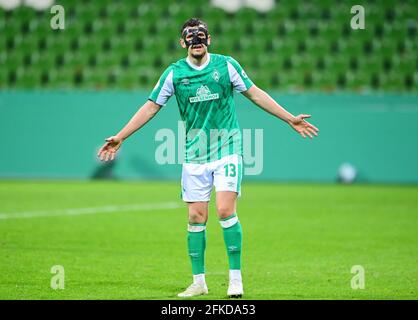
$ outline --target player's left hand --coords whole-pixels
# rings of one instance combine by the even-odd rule
[[[289,125],[296,131],[305,139],[307,135],[311,138],[318,135],[319,129],[305,120],[306,118],[310,118],[312,116],[310,115],[305,114],[301,114],[299,115],[294,117],[289,121]]]

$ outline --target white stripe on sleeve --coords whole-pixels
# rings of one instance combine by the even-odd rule
[[[235,90],[239,92],[246,91],[247,89],[244,83],[236,69],[233,66],[230,62],[227,62],[228,71],[231,83],[232,83]]]
[[[170,97],[174,94],[173,77],[173,70],[171,70],[167,76],[164,82],[156,100],[156,103],[160,105],[165,105]]]

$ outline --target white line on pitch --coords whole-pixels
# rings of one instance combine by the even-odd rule
[[[119,205],[111,205],[99,207],[76,208],[62,209],[53,210],[37,211],[30,211],[10,213],[4,213],[0,212],[0,219],[32,218],[41,217],[67,216],[105,213],[123,212],[132,211],[147,211],[171,209],[175,209],[180,207],[180,204],[176,202],[166,202],[164,203],[147,203],[141,204]]]

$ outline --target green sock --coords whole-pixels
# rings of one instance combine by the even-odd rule
[[[201,274],[205,273],[204,258],[205,251],[206,245],[206,224],[189,224],[188,229],[188,252],[191,260],[192,268],[193,275]]]
[[[229,270],[241,270],[241,260],[242,238],[242,230],[241,225],[236,214],[234,214],[227,218],[219,221],[223,229],[224,240],[227,250],[228,257],[229,261]]]

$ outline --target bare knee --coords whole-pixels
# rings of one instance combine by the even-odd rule
[[[224,219],[235,213],[235,206],[232,204],[218,204],[217,206],[217,210],[218,216],[220,219]]]
[[[192,223],[206,223],[206,215],[204,213],[200,212],[189,212],[189,222]]]
[[[236,212],[236,202],[237,194],[234,192],[224,191],[226,192],[217,192],[216,206],[217,210],[218,216],[220,219],[224,219],[228,217]]]
[[[194,203],[189,203],[189,211],[188,216],[190,224],[191,223],[206,223],[208,214],[208,204],[205,202],[198,202]]]

